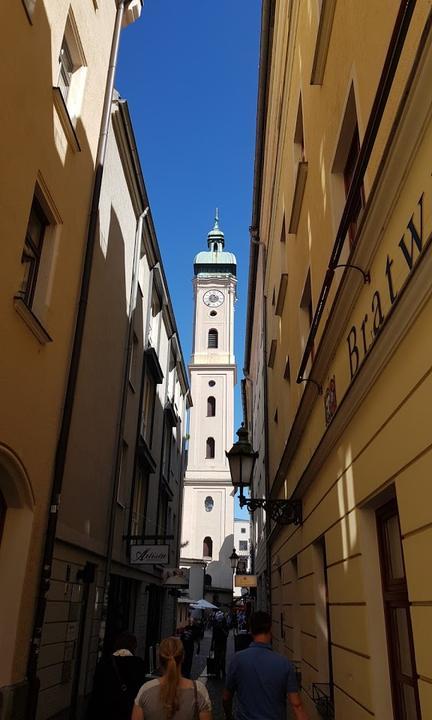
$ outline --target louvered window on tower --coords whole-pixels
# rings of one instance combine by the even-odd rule
[[[208,437],[206,443],[206,459],[213,459],[215,456],[215,443],[214,438],[210,437]]]
[[[203,557],[213,558],[212,557],[213,543],[211,537],[208,536],[204,538],[203,543]]]
[[[218,331],[215,329],[210,329],[208,333],[208,348],[218,348]]]

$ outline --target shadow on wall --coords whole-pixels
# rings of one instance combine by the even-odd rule
[[[232,586],[232,571],[229,557],[233,551],[234,535],[230,533],[224,540],[219,553],[219,559],[208,563],[206,571],[212,578],[212,586],[231,588]]]
[[[2,310],[9,340],[3,347],[0,367],[2,406],[0,432],[5,448],[0,451],[0,488],[3,499],[2,519],[3,533],[0,554],[0,576],[4,577],[11,558],[15,561],[1,594],[0,616],[8,618],[8,626],[2,629],[2,660],[0,672],[0,703],[13,702],[14,686],[25,680],[39,579],[55,455],[75,320],[94,171],[94,160],[83,123],[78,118],[74,130],[79,142],[79,152],[67,138],[54,106],[53,83],[57,82],[58,68],[52,66],[52,29],[42,2],[37,2],[31,26],[21,2],[1,4],[0,26],[5,28],[0,49],[2,89],[7,101],[7,112],[3,113],[0,146],[2,178],[7,178],[2,200],[0,235],[9,239],[0,256],[0,283]],[[38,277],[37,311],[55,342],[41,350],[25,321],[14,310],[13,299],[21,289],[24,276],[22,258],[25,236],[34,194],[40,192],[38,198],[53,230],[44,240],[43,261]],[[16,387],[24,400],[17,415]],[[19,560],[15,551],[19,545]],[[10,383],[12,369],[14,382]]]

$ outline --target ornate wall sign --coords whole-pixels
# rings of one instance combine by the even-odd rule
[[[335,378],[334,374],[330,380],[329,384],[325,391],[324,396],[325,419],[326,425],[329,425],[336,411],[337,407],[336,389]]]

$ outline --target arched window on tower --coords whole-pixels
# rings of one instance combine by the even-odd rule
[[[214,328],[209,330],[208,335],[208,348],[218,348],[218,331]]]
[[[214,438],[210,437],[208,437],[206,443],[206,459],[213,459],[215,456],[215,443]]]
[[[211,537],[207,536],[206,536],[203,541],[203,557],[212,558],[212,555],[213,545]]]
[[[213,249],[214,247],[214,252],[217,252],[218,250],[218,244],[216,243],[214,243]]]
[[[207,416],[210,417],[214,417],[216,413],[216,400],[214,396],[210,396],[207,400]]]

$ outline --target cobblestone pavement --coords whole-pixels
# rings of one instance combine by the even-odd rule
[[[222,680],[207,676],[206,663],[210,648],[211,640],[211,631],[206,631],[204,638],[201,642],[200,649],[200,653],[194,656],[192,667],[191,678],[198,679],[206,686],[212,702],[213,714],[213,720],[223,720],[224,716],[222,705],[222,695],[224,684]],[[227,665],[234,651],[234,641],[233,634],[231,631],[228,638],[226,660],[227,658]]]

